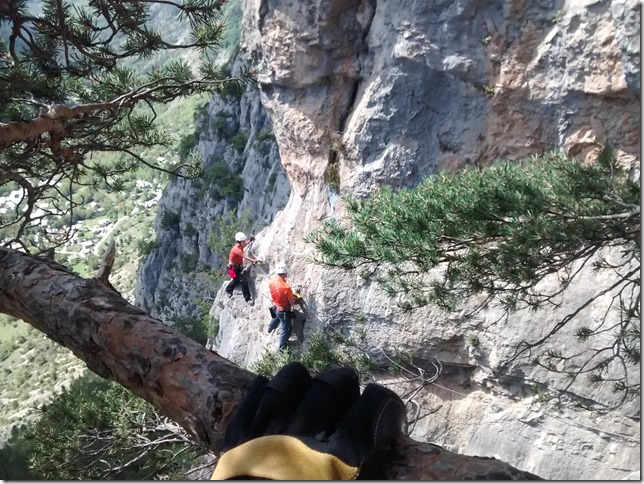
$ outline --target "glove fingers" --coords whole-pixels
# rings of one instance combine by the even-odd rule
[[[400,434],[406,414],[404,404],[398,395],[392,391],[379,385],[369,384],[356,402],[339,425],[338,431],[333,437],[332,446],[336,455],[343,455],[343,460],[349,464],[360,467],[360,478],[379,478],[377,474],[384,457],[393,445]]]
[[[268,379],[262,376],[258,376],[253,379],[248,393],[236,410],[227,427],[224,437],[222,450],[225,451],[251,438],[250,428],[253,422],[266,385],[268,384]]]
[[[270,434],[282,433],[285,429],[311,384],[311,378],[305,367],[296,361],[283,367],[270,381],[266,386],[257,410],[250,432],[254,437]]]
[[[322,438],[331,434],[347,412],[360,396],[359,381],[358,374],[351,368],[337,368],[321,373],[315,377],[309,389],[286,429],[287,434],[313,437],[317,435]]]

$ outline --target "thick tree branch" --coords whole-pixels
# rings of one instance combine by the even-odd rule
[[[178,333],[129,303],[96,281],[79,278],[56,263],[8,249],[0,249],[0,311],[22,319],[31,324],[56,342],[70,349],[76,356],[85,361],[91,370],[104,377],[113,379],[149,402],[188,431],[199,443],[214,450],[220,449],[223,430],[231,413],[245,392],[253,375]]]
[[[96,278],[100,283],[109,288],[114,289],[109,282],[109,278],[113,265],[115,258],[116,252],[116,248],[114,240],[111,240],[106,249],[103,256]]]
[[[51,106],[48,112],[30,121],[15,122],[7,123],[0,123],[0,149],[5,148],[16,142],[29,140],[45,133],[56,133],[63,134],[66,122],[72,119],[81,117],[86,114],[93,113],[97,111],[114,107],[109,101],[105,103],[96,103],[76,106],[72,108],[60,105]]]
[[[189,94],[199,91],[211,91],[226,82],[243,82],[243,77],[220,80],[211,80],[207,81],[195,80],[183,82],[172,78],[157,79],[153,82],[138,87],[129,92],[104,102],[85,104],[72,107],[57,104],[50,107],[38,117],[29,121],[23,121],[4,123],[0,121],[0,149],[4,149],[17,142],[30,140],[46,133],[56,136],[64,136],[66,123],[74,119],[80,119],[85,116],[103,111],[122,109],[135,106],[138,102],[148,99],[157,102],[167,102],[184,94]]]

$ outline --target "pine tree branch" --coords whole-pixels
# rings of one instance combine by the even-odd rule
[[[0,121],[0,149],[4,149],[15,143],[30,140],[46,133],[61,136],[65,135],[66,122],[76,119],[81,119],[85,116],[103,111],[118,110],[131,107],[145,99],[163,103],[192,92],[211,90],[227,82],[245,82],[245,78],[236,77],[222,80],[197,80],[176,84],[169,83],[159,84],[158,81],[171,81],[173,78],[164,78],[133,89],[129,92],[107,101],[80,105],[72,107],[56,104],[49,106],[47,112],[29,121],[23,121],[4,123]],[[168,90],[170,91],[155,97],[153,94]],[[53,145],[58,146],[58,137]]]
[[[588,220],[605,220],[624,219],[628,219],[640,215],[640,209],[641,208],[637,207],[630,212],[626,212],[614,214],[599,215],[591,216],[564,216],[563,219]]]

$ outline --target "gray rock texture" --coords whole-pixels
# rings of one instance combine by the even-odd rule
[[[272,134],[272,125],[261,103],[258,90],[250,85],[237,95],[215,96],[197,121],[199,140],[196,149],[204,161],[205,180],[175,179],[168,184],[159,203],[155,224],[158,246],[154,248],[138,269],[136,293],[137,304],[169,324],[178,318],[193,318],[198,311],[195,301],[212,303],[219,281],[224,276],[228,253],[221,261],[221,254],[213,253],[208,244],[210,233],[219,234],[218,219],[236,210],[237,217],[245,213],[251,220],[251,234],[270,223],[276,213],[283,208],[289,196],[290,186],[279,158],[278,149]],[[236,194],[228,195],[221,194],[222,175],[207,177],[214,164],[224,165],[229,172],[239,176],[242,185]],[[163,217],[168,213],[179,215],[180,222],[170,228]]]
[[[341,195],[365,196],[381,185],[412,186],[437,170],[453,170],[470,164],[487,165],[499,159],[514,160],[557,147],[582,160],[593,160],[599,141],[610,141],[623,165],[638,172],[640,160],[639,39],[640,7],[637,1],[497,1],[353,0],[245,0],[242,53],[255,62],[261,102],[274,133],[282,168],[270,165],[279,175],[274,191],[277,203],[256,188],[242,200],[268,225],[259,232],[252,251],[266,263],[249,269],[256,305],[248,307],[239,295],[228,301],[220,287],[210,314],[221,324],[211,349],[246,367],[277,347],[277,335],[265,333],[269,318],[268,276],[278,261],[288,263],[290,280],[301,285],[308,307],[302,342],[294,337],[293,345],[305,347],[311,334],[331,327],[347,335],[364,334],[363,349],[377,362],[396,352],[410,353],[414,364],[430,373],[438,361],[443,371],[434,382],[380,376],[380,381],[404,395],[409,411],[411,437],[469,455],[496,457],[518,468],[549,479],[626,479],[640,472],[640,400],[632,400],[614,410],[592,412],[542,405],[532,390],[535,380],[562,389],[565,380],[518,361],[499,371],[521,341],[536,341],[615,275],[585,272],[563,297],[561,308],[505,315],[494,304],[472,314],[480,300],[464,301],[463,311],[451,315],[430,307],[405,315],[377,287],[365,283],[356,275],[312,265],[313,248],[303,238],[326,218],[345,214]],[[163,273],[171,274],[172,257],[187,247],[168,235],[142,268],[140,298],[151,303]],[[609,390],[576,383],[569,391],[609,406],[617,402]],[[609,305],[610,295],[605,295],[579,315],[579,320],[596,328]],[[200,233],[223,207],[204,200],[184,203],[200,215]],[[571,324],[548,343],[555,349],[582,351]],[[178,184],[169,188],[163,203],[176,208],[187,192]],[[243,172],[255,180],[268,175],[248,158]],[[226,147],[202,138],[203,153],[226,153]],[[202,261],[215,265],[203,243],[194,242]],[[633,381],[639,379],[639,371],[631,369]],[[249,122],[246,110],[239,122]]]

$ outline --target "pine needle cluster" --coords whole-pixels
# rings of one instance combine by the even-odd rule
[[[81,186],[101,187],[116,190],[122,189],[122,176],[143,165],[179,176],[192,177],[201,175],[198,160],[167,169],[141,156],[143,150],[156,146],[170,146],[172,140],[155,122],[160,107],[178,98],[204,92],[221,92],[230,84],[243,85],[251,80],[247,71],[233,77],[212,61],[226,27],[222,9],[227,0],[136,1],[96,0],[77,2],[66,0],[43,0],[40,4],[23,0],[0,2],[0,183],[25,194],[18,209],[3,216],[0,222],[4,245],[33,252],[33,243],[26,242],[28,233],[39,232],[45,247],[57,246],[69,239],[69,232],[53,235],[37,214],[46,211],[45,218],[70,217],[73,209],[84,202],[68,194]],[[153,15],[161,10],[174,19],[173,29],[156,29]]]
[[[416,188],[395,190],[385,187],[363,201],[347,197],[348,221],[331,219],[307,238],[317,249],[316,261],[324,265],[357,271],[364,279],[375,281],[406,312],[432,303],[448,311],[457,309],[471,296],[482,294],[502,305],[509,312],[525,308],[535,309],[560,305],[563,292],[576,280],[584,266],[613,271],[616,277],[608,287],[598,287],[593,297],[560,322],[540,341],[523,343],[516,353],[524,356],[547,341],[599,297],[609,295],[615,302],[613,309],[618,312],[617,322],[593,328],[582,326],[575,331],[581,341],[602,333],[614,334],[613,344],[577,358],[547,353],[535,362],[547,369],[567,374],[572,381],[585,374],[593,383],[611,381],[615,390],[625,394],[639,393],[639,381],[628,381],[627,366],[639,365],[640,208],[640,184],[620,170],[610,147],[605,145],[596,163],[586,164],[571,159],[561,152],[553,152],[516,162],[501,162],[486,168],[473,167],[454,173],[444,172],[430,176]],[[623,368],[622,377],[617,379],[605,377],[613,365]],[[610,248],[619,252],[618,260],[607,261],[601,257]]]

